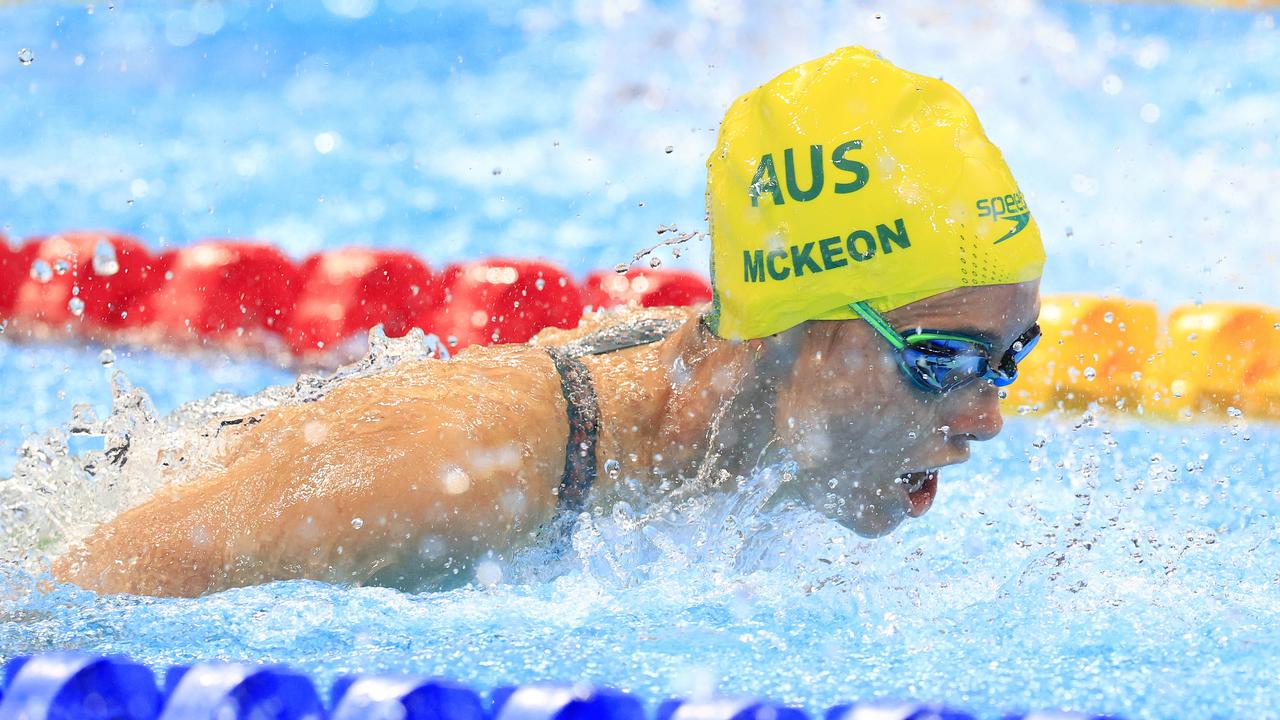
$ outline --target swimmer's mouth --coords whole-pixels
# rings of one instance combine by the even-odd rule
[[[938,470],[937,469],[906,473],[896,480],[905,490],[909,506],[907,514],[912,517],[919,517],[926,513],[932,504],[937,492]]]

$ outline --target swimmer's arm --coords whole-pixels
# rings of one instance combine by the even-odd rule
[[[492,547],[500,551],[528,536],[554,508],[553,487],[562,467],[566,426],[561,405],[530,403],[530,397],[548,397],[536,372],[523,383],[500,377],[449,398],[396,384],[397,378],[374,378],[312,404],[279,409],[245,432],[242,454],[216,475],[168,489],[96,530],[80,548],[55,562],[54,576],[97,591],[186,596],[271,580],[302,577],[337,582],[361,582],[384,570],[412,575],[448,561],[469,559]]]

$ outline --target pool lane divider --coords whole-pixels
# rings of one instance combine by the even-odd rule
[[[76,231],[31,238],[17,245],[0,238],[0,327],[8,338],[60,340],[72,338],[159,348],[212,347],[234,352],[261,352],[299,364],[334,365],[336,348],[352,344],[379,323],[388,337],[401,337],[415,327],[436,335],[452,353],[471,345],[526,341],[544,328],[575,328],[585,311],[634,304],[647,307],[697,305],[711,300],[707,279],[689,271],[646,268],[596,271],[579,280],[551,261],[492,257],[434,267],[407,251],[354,247],[321,252],[297,262],[269,244],[237,240],[210,240],[154,253],[136,238],[112,232]],[[1023,414],[1094,409],[1161,419],[1280,419],[1280,309],[1241,303],[1207,303],[1177,307],[1163,318],[1154,302],[1089,295],[1045,296],[1040,321],[1045,336],[1003,401],[1006,412]]]
[[[620,691],[584,684],[539,683],[497,688],[484,695],[454,682],[416,675],[379,675],[343,677],[333,683],[326,701],[306,675],[282,667],[220,662],[211,662],[168,668],[161,689],[150,668],[123,657],[61,651],[11,659],[6,663],[0,693],[0,720],[810,720],[803,710],[761,699],[739,698],[676,699],[661,702],[651,715],[642,699]],[[973,715],[938,705],[884,700],[867,703],[837,705],[824,712],[822,720],[976,720]],[[1003,720],[1119,720],[1113,717],[1057,712],[1006,715]]]

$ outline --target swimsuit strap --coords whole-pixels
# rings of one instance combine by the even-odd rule
[[[566,402],[569,430],[564,472],[559,487],[558,509],[578,514],[584,509],[587,497],[597,475],[596,458],[599,418],[598,402],[589,371],[581,360],[555,349],[548,349],[561,379],[561,390]]]
[[[599,355],[656,342],[665,338],[682,325],[684,321],[668,318],[646,318],[631,322],[607,327],[565,344],[559,350],[574,358],[590,355]]]
[[[585,508],[587,498],[598,474],[596,449],[599,429],[599,409],[597,397],[589,370],[579,358],[589,355],[598,355],[656,342],[663,339],[681,325],[683,321],[652,318],[602,329],[563,346],[546,348],[561,379],[561,391],[566,402],[569,430],[564,471],[558,490],[558,510],[576,515]]]

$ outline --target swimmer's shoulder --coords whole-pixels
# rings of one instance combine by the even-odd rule
[[[403,362],[390,369],[345,385],[349,392],[395,393],[399,395],[438,399],[502,399],[518,408],[527,407],[530,397],[560,397],[560,379],[547,349],[568,344],[602,330],[655,320],[679,322],[697,321],[702,308],[674,307],[650,308],[625,307],[586,315],[576,329],[547,328],[539,333],[527,343],[469,347],[449,360],[424,360]]]
[[[622,306],[601,311],[597,311],[584,315],[578,327],[572,329],[548,328],[540,332],[529,341],[529,346],[541,348],[562,346],[604,330],[630,325],[643,324],[649,321],[670,321],[682,323],[696,321],[704,310],[702,306],[686,307],[651,307]]]

